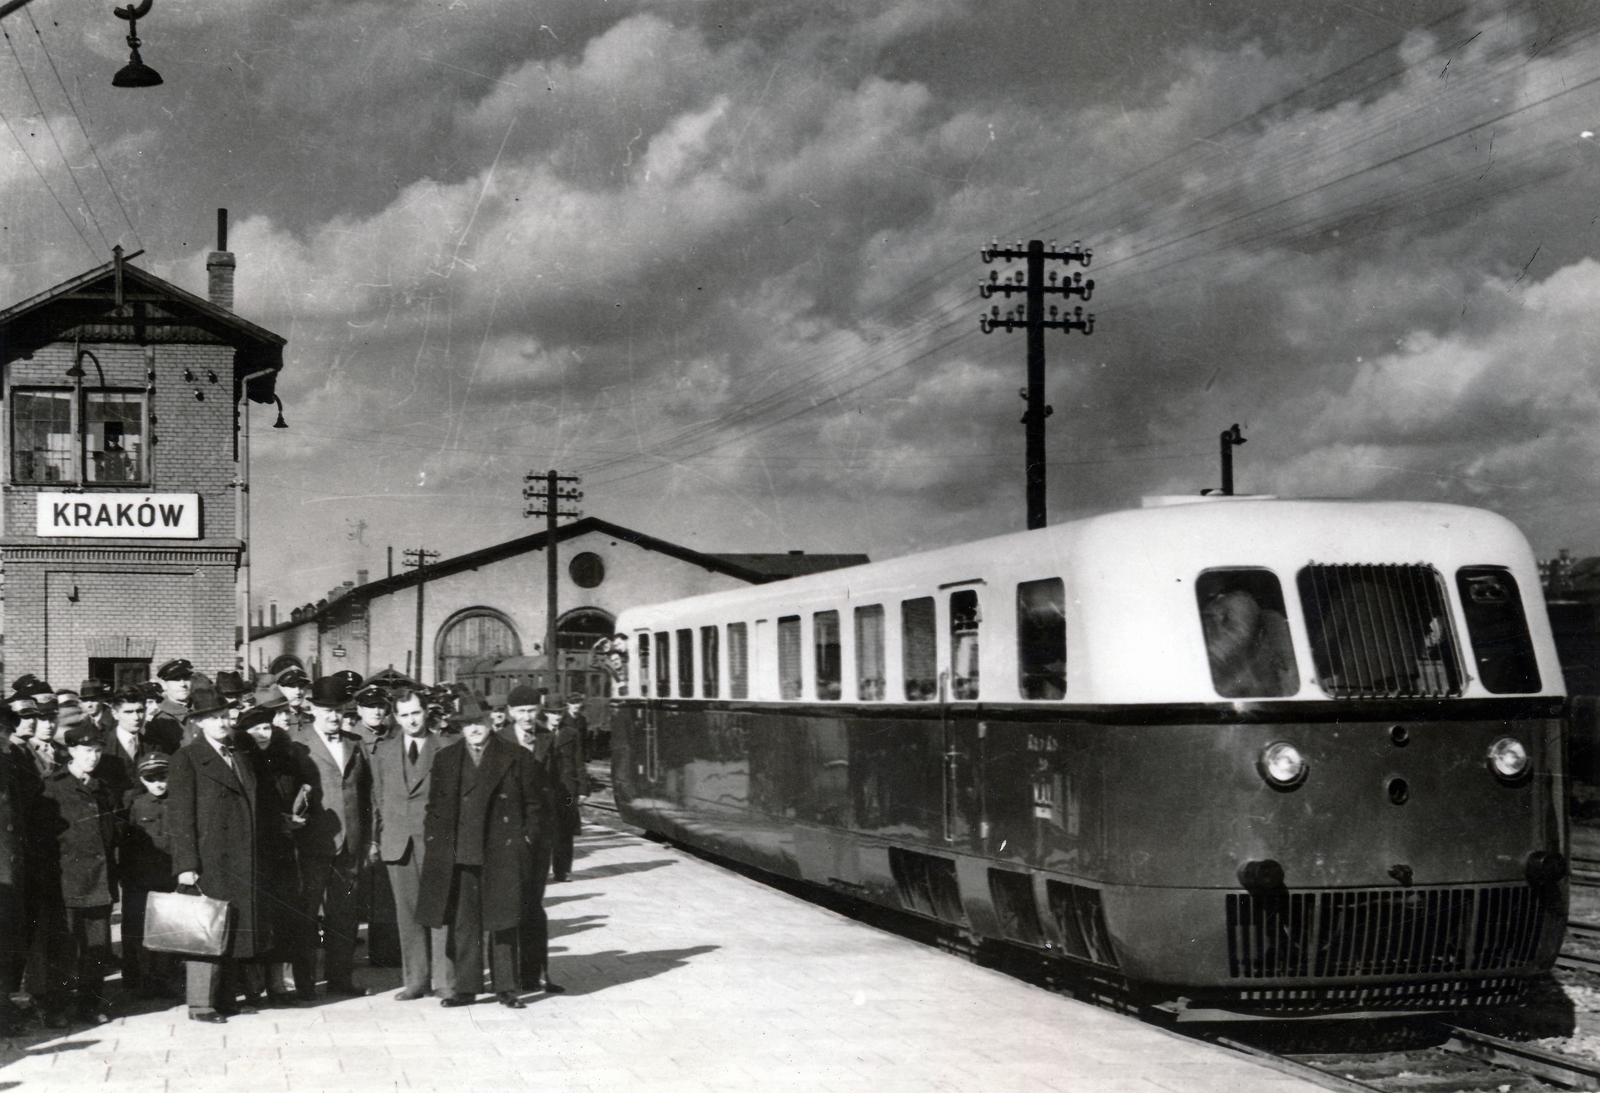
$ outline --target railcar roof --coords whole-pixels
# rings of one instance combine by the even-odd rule
[[[1508,519],[1484,509],[1430,502],[1267,499],[1217,497],[1200,502],[1121,511],[889,559],[847,569],[799,577],[763,586],[719,592],[672,602],[681,613],[715,612],[724,605],[802,601],[843,589],[890,588],[941,573],[946,581],[982,576],[984,570],[1009,571],[1053,562],[1091,576],[1134,565],[1147,572],[1196,572],[1210,566],[1267,564],[1267,558],[1296,561],[1392,563],[1433,562],[1440,565],[1496,562],[1518,568],[1533,561],[1523,535]],[[626,610],[619,625],[637,612],[650,613],[652,604]]]

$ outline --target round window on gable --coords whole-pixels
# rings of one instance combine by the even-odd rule
[[[601,584],[605,577],[605,567],[602,558],[593,552],[583,552],[573,557],[569,565],[569,574],[574,583],[582,588],[591,589]]]

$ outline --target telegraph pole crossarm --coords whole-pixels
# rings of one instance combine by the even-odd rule
[[[557,524],[559,518],[576,518],[582,515],[575,507],[563,507],[564,503],[575,503],[583,498],[583,492],[573,488],[582,481],[579,476],[561,474],[553,468],[543,473],[530,473],[525,476],[524,498],[531,502],[524,510],[524,517],[544,517],[547,522],[547,600],[546,655],[548,670],[547,685],[552,695],[560,696],[563,692],[559,680],[559,668],[556,644],[558,603]]]
[[[1044,421],[1054,410],[1044,402],[1045,370],[1044,332],[1051,329],[1092,335],[1096,317],[1079,305],[1069,309],[1052,303],[1046,311],[1045,297],[1060,296],[1064,302],[1076,296],[1086,303],[1092,298],[1095,282],[1079,272],[1064,274],[1052,268],[1046,281],[1045,261],[1076,262],[1087,268],[1092,260],[1092,250],[1075,241],[1069,249],[1059,250],[1053,239],[1047,248],[1041,240],[1018,241],[1015,247],[1001,247],[997,240],[980,251],[983,262],[1024,260],[1026,267],[1002,279],[1000,270],[991,270],[987,281],[980,282],[980,296],[984,299],[1021,293],[1025,299],[1002,315],[999,304],[992,305],[989,314],[980,316],[980,329],[986,334],[1002,329],[1009,333],[1020,328],[1027,332],[1028,385],[1019,392],[1028,405],[1021,422],[1026,428],[1025,470],[1027,494],[1027,526],[1030,530],[1046,527],[1045,458]]]

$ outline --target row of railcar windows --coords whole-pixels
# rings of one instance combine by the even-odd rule
[[[723,697],[720,673],[725,662],[728,675],[727,698],[750,699],[750,649],[748,624],[740,623],[637,634],[636,645],[640,694],[647,696],[713,699]],[[1066,695],[1065,589],[1061,578],[1047,578],[1016,585],[1016,650],[1018,693],[1024,699],[1059,700]],[[899,602],[901,650],[900,693],[909,702],[933,701],[939,697],[938,620],[935,596],[923,596]],[[980,632],[982,617],[976,588],[950,591],[947,602],[949,625],[949,698],[976,701],[980,696]],[[855,699],[867,703],[893,698],[886,649],[887,622],[884,604],[871,604],[853,609]],[[812,678],[809,697],[822,702],[843,699],[846,668],[840,610],[823,610],[811,614]],[[776,619],[776,697],[787,702],[808,698],[804,672],[802,616],[794,615]],[[726,659],[719,647],[725,632]]]

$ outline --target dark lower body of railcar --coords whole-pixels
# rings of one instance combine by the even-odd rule
[[[634,699],[615,702],[613,784],[622,817],[647,829],[748,865],[948,923],[962,931],[1082,965],[1160,996],[1187,998],[1195,1006],[1278,1014],[1379,1010],[1452,1010],[1506,1004],[1554,963],[1567,914],[1560,700],[1127,708],[791,705]],[[1278,740],[1294,744],[1309,764],[1302,784],[1274,788],[1258,766],[1264,749]],[[1491,745],[1506,735],[1521,741],[1530,761],[1523,776],[1503,778],[1487,762]]]

